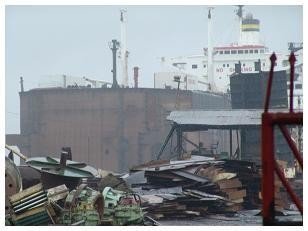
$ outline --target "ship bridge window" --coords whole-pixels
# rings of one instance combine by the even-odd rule
[[[231,50],[231,54],[236,54],[237,53],[236,50]]]
[[[224,51],[224,54],[230,54],[230,50],[226,50],[228,51]]]
[[[261,48],[260,53],[264,53],[264,49],[262,49]]]
[[[245,50],[245,54],[248,54],[248,50]]]
[[[250,55],[252,52],[253,54],[253,50],[249,50]]]
[[[238,54],[243,54],[243,50],[238,50]]]
[[[192,67],[192,69],[197,69],[198,68],[197,64],[193,64]]]
[[[302,84],[296,84],[295,87],[295,89],[302,89]]]
[[[219,51],[219,54],[223,54],[223,51]]]
[[[227,64],[227,67],[229,67],[229,64]]]
[[[258,53],[258,50],[254,50],[254,53]]]
[[[223,67],[225,67],[225,64],[223,64]]]
[[[204,64],[203,67],[206,68],[206,64]]]

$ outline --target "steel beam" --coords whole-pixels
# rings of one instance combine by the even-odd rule
[[[273,223],[274,219],[274,189],[274,130],[272,126],[272,122],[271,117],[267,112],[262,115],[262,193],[263,205],[262,210],[263,220],[263,224],[266,225]]]

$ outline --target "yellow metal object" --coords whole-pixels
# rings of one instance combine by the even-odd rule
[[[260,28],[261,27],[257,24],[242,24],[241,27],[242,30],[251,29],[255,29],[259,30]]]

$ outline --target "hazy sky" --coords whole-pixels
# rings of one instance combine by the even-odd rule
[[[19,133],[19,97],[18,93],[20,89],[19,77],[23,75],[25,91],[37,87],[40,78],[45,75],[65,74],[76,76],[87,76],[94,79],[99,79],[112,82],[112,75],[110,71],[112,67],[111,51],[107,43],[113,39],[120,39],[120,30],[119,11],[122,7],[127,9],[127,44],[129,52],[129,77],[132,81],[132,66],[140,66],[139,87],[153,87],[153,73],[160,70],[160,64],[159,57],[197,54],[201,54],[207,43],[207,11],[206,6],[71,6],[6,6],[5,13],[5,32],[6,45],[5,56],[6,124],[5,133]],[[266,44],[271,50],[280,51],[287,51],[287,43],[291,41],[298,42],[303,42],[303,11],[302,6],[244,6],[244,13],[252,12],[254,17],[260,20],[261,28],[261,35]],[[228,44],[236,41],[238,28],[236,26],[235,6],[216,6],[213,12],[213,37],[214,45]]]

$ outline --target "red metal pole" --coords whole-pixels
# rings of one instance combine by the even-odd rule
[[[275,213],[274,208],[274,132],[270,114],[264,112],[262,115],[262,189],[263,209],[262,207],[263,223],[265,225],[272,224],[274,220]]]
[[[303,213],[303,209],[302,204],[288,183],[286,179],[280,169],[276,161],[275,162],[275,169],[278,176],[286,189],[294,203],[295,203],[297,207],[301,213],[302,215]]]
[[[290,104],[290,111],[292,114],[293,110],[293,99],[294,83],[294,66],[296,59],[294,53],[295,52],[291,52],[291,54],[289,58],[290,68],[290,93],[289,97],[291,98],[289,98]]]
[[[275,53],[273,53],[270,58],[271,62],[271,65],[269,77],[267,88],[265,101],[264,112],[267,112],[268,110],[270,99],[272,83],[273,76],[274,72],[274,68],[276,59],[276,57]]]
[[[284,136],[290,147],[293,152],[294,155],[298,161],[302,168],[303,168],[303,160],[300,154],[300,153],[297,148],[296,145],[293,140],[292,140],[290,135],[285,125],[279,124],[279,127],[281,131]]]

